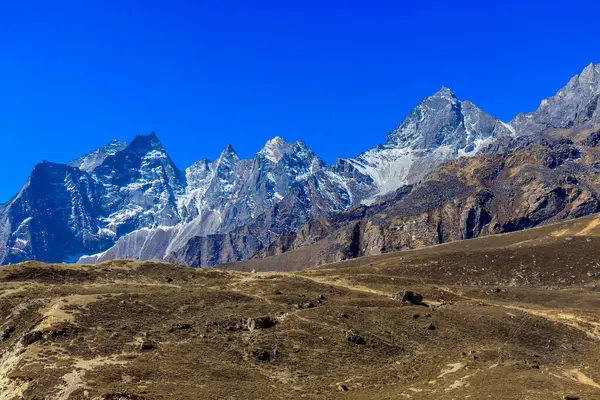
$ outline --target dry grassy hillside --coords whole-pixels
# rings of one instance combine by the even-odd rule
[[[297,273],[239,272],[211,269],[196,270],[170,264],[130,261],[115,261],[93,266],[49,265],[31,262],[0,268],[0,399],[11,399],[483,399],[600,399],[600,236],[600,218],[591,217],[530,230],[392,254],[361,258]],[[425,305],[413,305],[393,300],[390,296],[405,289],[423,294]],[[241,265],[246,268],[259,268],[262,262],[286,262],[284,257]]]

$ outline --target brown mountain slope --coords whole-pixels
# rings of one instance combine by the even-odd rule
[[[286,270],[296,270],[355,257],[411,249],[494,234],[510,232],[591,214],[600,211],[600,182],[597,171],[600,166],[600,151],[596,137],[599,133],[591,133],[578,143],[559,137],[535,137],[500,141],[480,157],[464,158],[444,165],[420,184],[399,190],[394,197],[371,206],[361,206],[326,219],[312,220],[297,231],[282,236],[254,258],[262,258],[291,253],[272,262],[267,261],[259,265],[283,265]],[[251,260],[240,265],[254,265]]]
[[[208,269],[195,270],[169,264],[132,261],[115,261],[93,266],[49,265],[32,262],[0,268],[0,399],[298,399],[424,399],[490,398],[495,399],[561,399],[568,395],[586,399],[600,399],[600,374],[597,368],[600,351],[600,218],[594,216],[504,235],[497,235],[417,250],[360,258],[297,273],[247,273]],[[422,294],[427,305],[411,305],[392,300],[390,295],[406,289]],[[347,341],[347,332],[356,330],[364,340]],[[273,321],[247,320],[266,315]]]

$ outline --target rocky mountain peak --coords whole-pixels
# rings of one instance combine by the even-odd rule
[[[510,123],[520,135],[534,134],[546,130],[580,128],[592,128],[600,125],[600,111],[599,107],[600,89],[600,64],[591,63],[579,74],[570,79],[566,86],[560,89],[555,95],[543,100],[538,109],[528,114],[520,114]]]
[[[425,99],[413,109],[406,119],[400,124],[398,128],[389,134],[386,143],[386,147],[432,150],[446,144],[460,142],[460,137],[464,131],[463,121],[462,104],[450,89],[444,86],[440,90]]]
[[[127,147],[127,143],[114,139],[106,145],[91,152],[69,163],[70,166],[77,168],[90,173],[108,157],[113,155]]]
[[[153,151],[157,151],[161,152],[166,153],[166,152],[160,140],[154,131],[147,135],[139,135],[134,138],[131,142],[128,147],[130,150],[134,150],[137,154],[147,153]]]
[[[598,64],[590,63],[582,72],[579,76],[579,80],[582,82],[591,83],[596,83],[598,82],[598,78],[600,74],[600,64]]]
[[[427,98],[428,99],[444,99],[453,103],[459,102],[458,101],[458,99],[451,89],[445,86],[442,86],[439,90],[432,95]]]
[[[214,163],[214,168],[218,169],[220,165],[221,166],[226,166],[231,169],[240,159],[236,152],[231,144],[228,144],[226,148],[222,151],[220,155]]]
[[[197,161],[185,170],[186,181],[188,190],[192,190],[200,188],[205,186],[210,176],[212,170],[210,161],[207,159],[204,159]]]
[[[258,155],[262,155],[268,160],[274,163],[278,163],[285,154],[289,152],[292,144],[285,141],[281,136],[275,136],[275,137],[267,141],[263,147],[258,153]]]

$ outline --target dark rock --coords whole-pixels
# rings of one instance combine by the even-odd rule
[[[593,147],[597,146],[600,142],[600,131],[596,131],[589,134],[588,134],[586,138],[580,142],[583,145]]]
[[[362,345],[366,344],[366,343],[365,339],[361,336],[359,332],[352,330],[346,332],[346,339],[350,342],[355,344]]]
[[[145,339],[140,343],[139,350],[142,351],[148,351],[156,349],[156,344],[150,340],[146,339]]]
[[[169,283],[173,282],[173,278],[169,277],[165,277],[165,281],[168,283]]]
[[[277,321],[273,319],[268,316],[260,316],[262,317],[250,318],[248,319],[246,324],[249,330],[264,329],[270,328],[271,327],[275,325]]]
[[[15,329],[13,326],[12,326],[5,329],[1,332],[0,333],[0,341],[4,341],[7,340]]]
[[[565,400],[580,400],[580,397],[575,395],[564,395],[563,398]]]
[[[42,340],[43,336],[43,335],[42,331],[36,330],[25,334],[21,340],[22,346],[26,347],[38,341]]]
[[[145,398],[141,396],[133,394],[127,393],[111,393],[109,394],[105,394],[100,397],[101,400],[145,400]]]
[[[176,330],[183,330],[192,329],[192,325],[187,323],[177,323],[170,326],[169,332],[172,332]]]
[[[308,303],[300,304],[294,304],[294,307],[298,309],[308,309],[317,307],[318,305],[312,302],[306,302]]]
[[[430,323],[427,327],[428,330],[435,330],[436,328],[434,324],[432,323]]]
[[[349,389],[346,385],[342,384],[338,384],[338,390],[343,391],[344,391],[344,392],[349,390]]]
[[[79,329],[77,326],[70,324],[61,324],[50,329],[44,332],[44,338],[48,340],[54,341],[59,340],[69,340],[74,338],[79,334]]]
[[[247,352],[250,357],[262,362],[266,362],[270,360],[271,358],[271,354],[268,350],[262,349],[252,349]]]
[[[423,301],[423,297],[421,294],[415,293],[411,291],[405,291],[392,295],[392,299],[397,301],[404,302],[415,305],[421,305]]]

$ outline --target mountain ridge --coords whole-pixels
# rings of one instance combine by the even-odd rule
[[[167,259],[186,247],[193,238],[221,235],[228,247],[242,249],[236,254],[210,256],[206,259],[246,258],[267,247],[280,235],[298,229],[308,221],[339,213],[359,204],[374,204],[404,186],[420,182],[441,165],[463,157],[476,156],[504,138],[508,139],[562,129],[589,129],[600,117],[596,110],[600,90],[599,67],[593,64],[574,77],[553,97],[544,100],[539,109],[525,116],[517,116],[509,125],[489,115],[467,100],[459,100],[450,89],[444,87],[422,101],[386,138],[385,142],[352,158],[339,158],[335,164],[326,164],[303,141],[287,142],[278,136],[268,141],[253,159],[240,159],[231,145],[227,146],[216,160],[201,159],[182,171],[174,164],[155,133],[137,136],[128,144],[114,141],[75,160],[65,167],[55,168],[54,183],[63,187],[56,195],[63,203],[50,203],[58,211],[63,208],[72,212],[57,212],[59,220],[45,223],[36,220],[42,211],[37,198],[44,198],[44,185],[39,184],[25,193],[28,185],[14,198],[0,209],[0,264],[44,256],[43,261],[60,262],[85,254],[97,254],[80,258],[81,262],[101,261],[107,257],[155,259]],[[47,256],[45,236],[53,236],[53,226],[66,226],[57,236],[57,240],[74,244]],[[254,231],[256,242],[248,249],[244,248],[243,230],[247,227]],[[220,245],[211,251],[222,252]]]

